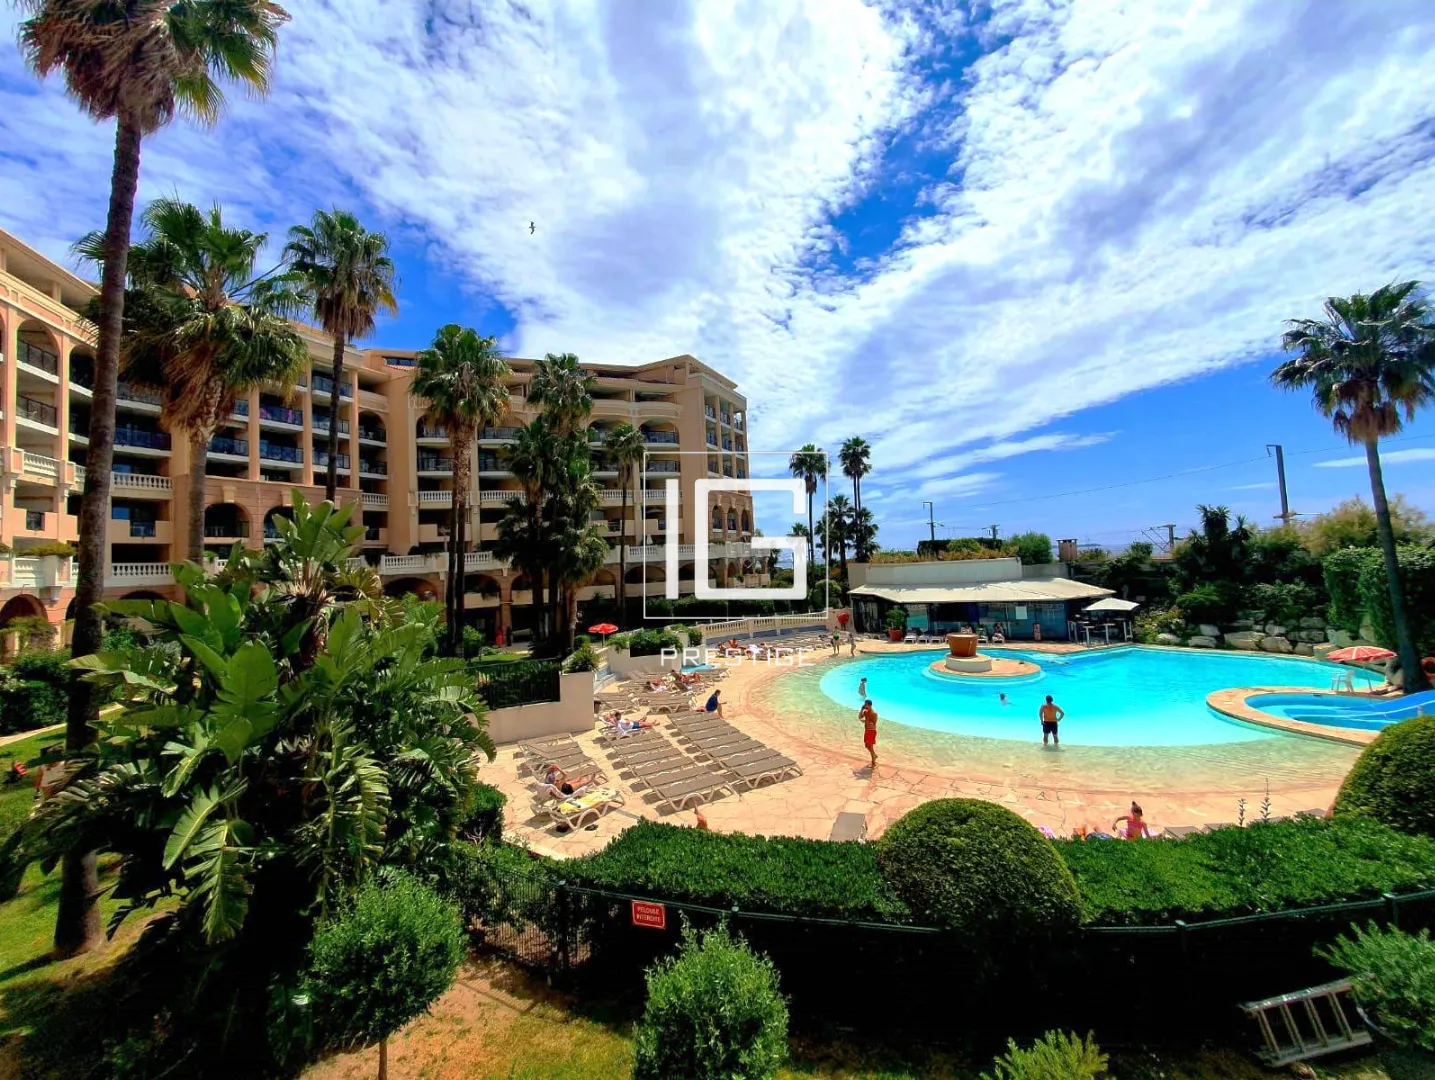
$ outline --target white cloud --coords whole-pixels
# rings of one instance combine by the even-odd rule
[[[1267,490],[1275,489],[1278,485],[1273,481],[1267,482],[1260,482],[1233,486],[1225,489],[1229,491],[1244,491]]]
[[[1250,359],[1273,349],[1284,318],[1314,312],[1328,291],[1435,274],[1435,171],[1430,168],[1429,56],[1435,51],[1435,7],[1422,0],[1347,5],[1231,0],[1227,3],[1009,0],[983,25],[969,25],[954,4],[875,8],[853,0],[692,1],[634,7],[558,0],[483,6],[463,0],[293,0],[270,101],[233,97],[230,115],[213,134],[177,124],[145,144],[142,199],[173,190],[196,201],[222,200],[237,219],[276,232],[331,202],[357,206],[375,225],[403,235],[472,288],[475,311],[494,299],[516,314],[515,352],[573,351],[590,360],[638,361],[689,351],[738,379],[752,402],[752,445],[792,446],[864,433],[891,502],[987,486],[996,474],[941,475],[1086,435],[1017,437],[1096,404]],[[0,222],[55,256],[103,216],[112,132],[81,117],[54,82],[36,87],[13,50],[13,12],[0,20]],[[856,274],[843,274],[835,214],[882,188],[884,160],[899,133],[946,152],[948,169],[923,191],[925,216],[906,221],[899,242]],[[974,34],[991,49],[962,75],[924,83],[920,68],[951,34]]]
[[[1382,453],[1381,457],[1382,466],[1396,465],[1410,462],[1435,461],[1435,448],[1412,448]],[[1367,467],[1367,458],[1363,455],[1312,463],[1314,468],[1344,468]]]

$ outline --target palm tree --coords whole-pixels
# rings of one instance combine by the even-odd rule
[[[1300,354],[1279,365],[1270,378],[1276,386],[1286,389],[1310,389],[1316,409],[1331,420],[1336,431],[1365,449],[1378,532],[1385,563],[1398,652],[1407,690],[1421,689],[1427,684],[1410,632],[1388,500],[1384,485],[1378,445],[1380,439],[1400,432],[1404,422],[1413,420],[1419,407],[1435,403],[1435,322],[1417,281],[1382,286],[1371,294],[1328,298],[1324,305],[1325,319],[1291,319],[1281,341],[1286,351]]]
[[[839,459],[843,474],[853,481],[853,508],[861,509],[861,478],[871,472],[870,457],[872,448],[862,437],[854,436],[844,441],[839,452]]]
[[[622,513],[620,520],[627,523],[627,499],[629,487],[634,484],[645,453],[645,440],[642,432],[628,423],[620,423],[607,432],[604,444],[604,449],[607,459],[617,467],[620,477]],[[626,618],[626,540],[621,533],[619,540],[620,556],[620,571],[617,595],[620,618]],[[641,504],[637,507],[638,520],[642,520],[643,508]]]
[[[552,429],[559,434],[566,434],[574,430],[590,415],[593,405],[591,390],[596,380],[592,374],[581,367],[577,356],[570,353],[557,354],[547,353],[545,358],[536,362],[527,393],[528,401],[539,406]]]
[[[186,551],[188,559],[202,563],[207,456],[210,442],[222,419],[232,412],[236,401],[260,385],[277,384],[287,390],[305,369],[306,349],[286,317],[302,302],[290,274],[255,274],[255,265],[268,236],[225,226],[219,206],[206,213],[175,198],[154,200],[140,218],[148,237],[132,246],[129,262],[130,292],[126,300],[121,362],[128,380],[162,394],[162,416],[167,428],[187,434],[191,458]],[[86,260],[104,262],[104,234],[90,233],[75,248]]]
[[[325,486],[326,500],[336,501],[338,435],[344,355],[349,342],[373,333],[377,312],[397,313],[395,268],[387,254],[389,242],[383,233],[370,233],[351,212],[336,209],[331,212],[317,211],[309,226],[292,226],[284,253],[295,271],[305,279],[314,319],[333,337],[332,380]]]
[[[846,579],[847,565],[847,549],[852,541],[852,529],[855,510],[844,494],[837,494],[829,500],[824,518],[817,526],[818,535],[822,537],[824,548],[829,554],[834,548],[838,551],[843,578]]]
[[[99,649],[103,627],[95,607],[103,591],[124,292],[142,140],[183,112],[204,125],[216,123],[225,102],[218,80],[232,80],[258,93],[266,93],[280,26],[289,16],[274,0],[130,0],[121,7],[92,0],[17,0],[28,17],[20,26],[19,41],[27,63],[41,78],[60,70],[70,96],[96,121],[115,120],[116,134],[106,226],[86,479],[79,520],[80,546],[72,651],[78,657]],[[54,945],[62,956],[88,950],[99,941],[97,865],[93,854],[75,853],[64,858]],[[92,741],[95,710],[91,684],[77,680],[70,687],[66,750],[79,751]]]
[[[871,510],[865,507],[853,511],[851,527],[851,538],[856,553],[855,557],[860,561],[869,559],[876,546],[876,539],[878,528]]]
[[[534,642],[543,635],[543,607],[542,596],[547,557],[546,502],[553,486],[558,465],[553,449],[555,440],[541,417],[518,429],[514,441],[501,451],[501,457],[518,482],[523,493],[523,499],[509,502],[499,523],[495,554],[508,559],[530,579]]]
[[[790,474],[794,477],[804,480],[807,497],[808,515],[807,536],[812,539],[816,535],[813,522],[813,498],[816,492],[819,478],[825,478],[827,473],[827,459],[823,451],[813,443],[807,443],[791,456],[789,462]],[[813,553],[809,552],[809,562],[814,561]]]
[[[448,323],[437,332],[430,347],[419,354],[410,393],[425,402],[425,417],[444,428],[453,444],[455,489],[452,501],[446,603],[449,648],[454,655],[459,654],[464,607],[464,556],[473,448],[483,427],[495,425],[508,411],[506,380],[511,373],[493,337],[480,337],[475,330]]]

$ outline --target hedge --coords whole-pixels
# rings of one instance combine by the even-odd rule
[[[0,734],[17,733],[62,722],[66,719],[70,673],[66,665],[69,659],[69,651],[41,650],[20,654],[0,679]]]
[[[1136,842],[1104,841],[1057,841],[1054,845],[1075,876],[1085,922],[1109,925],[1154,925],[1266,912],[1376,897],[1383,893],[1435,888],[1435,841],[1400,833],[1369,818],[1324,819],[1309,818],[1220,829],[1174,841]]]
[[[1366,747],[1345,779],[1334,807],[1336,817],[1364,816],[1401,830],[1435,837],[1435,714],[1408,719],[1388,727]]]
[[[733,907],[794,915],[882,922],[910,922],[912,917],[880,872],[872,846],[855,843],[835,843],[787,837],[770,837],[727,834],[644,821],[625,831],[601,852],[562,864],[562,876],[573,884],[716,907]]]

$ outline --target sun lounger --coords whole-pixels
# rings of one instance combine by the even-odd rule
[[[550,801],[535,803],[534,810],[537,816],[547,818],[570,829],[576,829],[590,820],[597,820],[609,809],[623,805],[625,796],[615,788],[598,788],[590,790],[581,796],[571,797],[559,802]]]
[[[1161,835],[1162,838],[1171,839],[1180,839],[1186,836],[1203,831],[1199,826],[1168,826],[1163,828]]]
[[[689,806],[707,802],[721,793],[736,794],[728,779],[710,770],[703,770],[702,774],[679,780],[656,778],[650,786],[659,799],[661,805],[665,805],[676,811],[684,809]]]
[[[910,631],[903,637],[902,642],[904,644],[912,644],[916,643],[918,634],[914,631]]]
[[[667,695],[651,695],[641,696],[636,699],[636,703],[646,708],[652,712],[670,712],[678,710],[688,710],[691,706],[690,695],[686,692]]]
[[[520,763],[530,774],[537,775],[554,766],[566,773],[570,773],[581,770],[586,766],[595,766],[595,762],[586,752],[575,746],[574,750],[560,755],[550,755],[532,758]]]
[[[843,812],[838,814],[828,838],[831,842],[860,842],[865,841],[867,833],[867,824],[865,815],[853,812]]]
[[[653,745],[639,752],[628,755],[619,763],[619,767],[627,770],[634,771],[657,762],[667,760],[690,760],[689,756],[670,744],[665,745]]]
[[[735,763],[723,762],[724,768],[736,777],[736,782],[754,788],[766,781],[776,782],[801,774],[800,768],[794,760],[770,751],[767,756]]]
[[[559,735],[523,740],[517,744],[517,748],[520,753],[530,757],[541,756],[558,751],[565,747],[577,747],[576,742],[571,734],[565,733]]]

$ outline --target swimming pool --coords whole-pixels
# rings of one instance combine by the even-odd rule
[[[1222,716],[1206,706],[1206,696],[1216,690],[1244,686],[1329,686],[1333,673],[1351,670],[1359,687],[1364,673],[1320,661],[1239,653],[1177,652],[1136,646],[1065,655],[994,648],[981,650],[985,654],[1029,660],[1043,669],[1033,680],[957,681],[932,675],[927,668],[943,654],[933,651],[871,657],[830,668],[820,677],[821,692],[833,702],[857,710],[859,682],[867,678],[867,692],[883,721],[949,734],[1028,742],[1041,740],[1037,711],[1048,693],[1066,713],[1061,729],[1062,746],[1131,747],[1196,746],[1260,741],[1289,736]]]
[[[1435,691],[1426,691],[1397,699],[1365,699],[1326,695],[1300,694],[1269,694],[1255,695],[1247,699],[1247,704],[1260,711],[1291,720],[1334,727],[1368,730],[1378,730],[1402,720],[1425,714],[1435,714]]]

